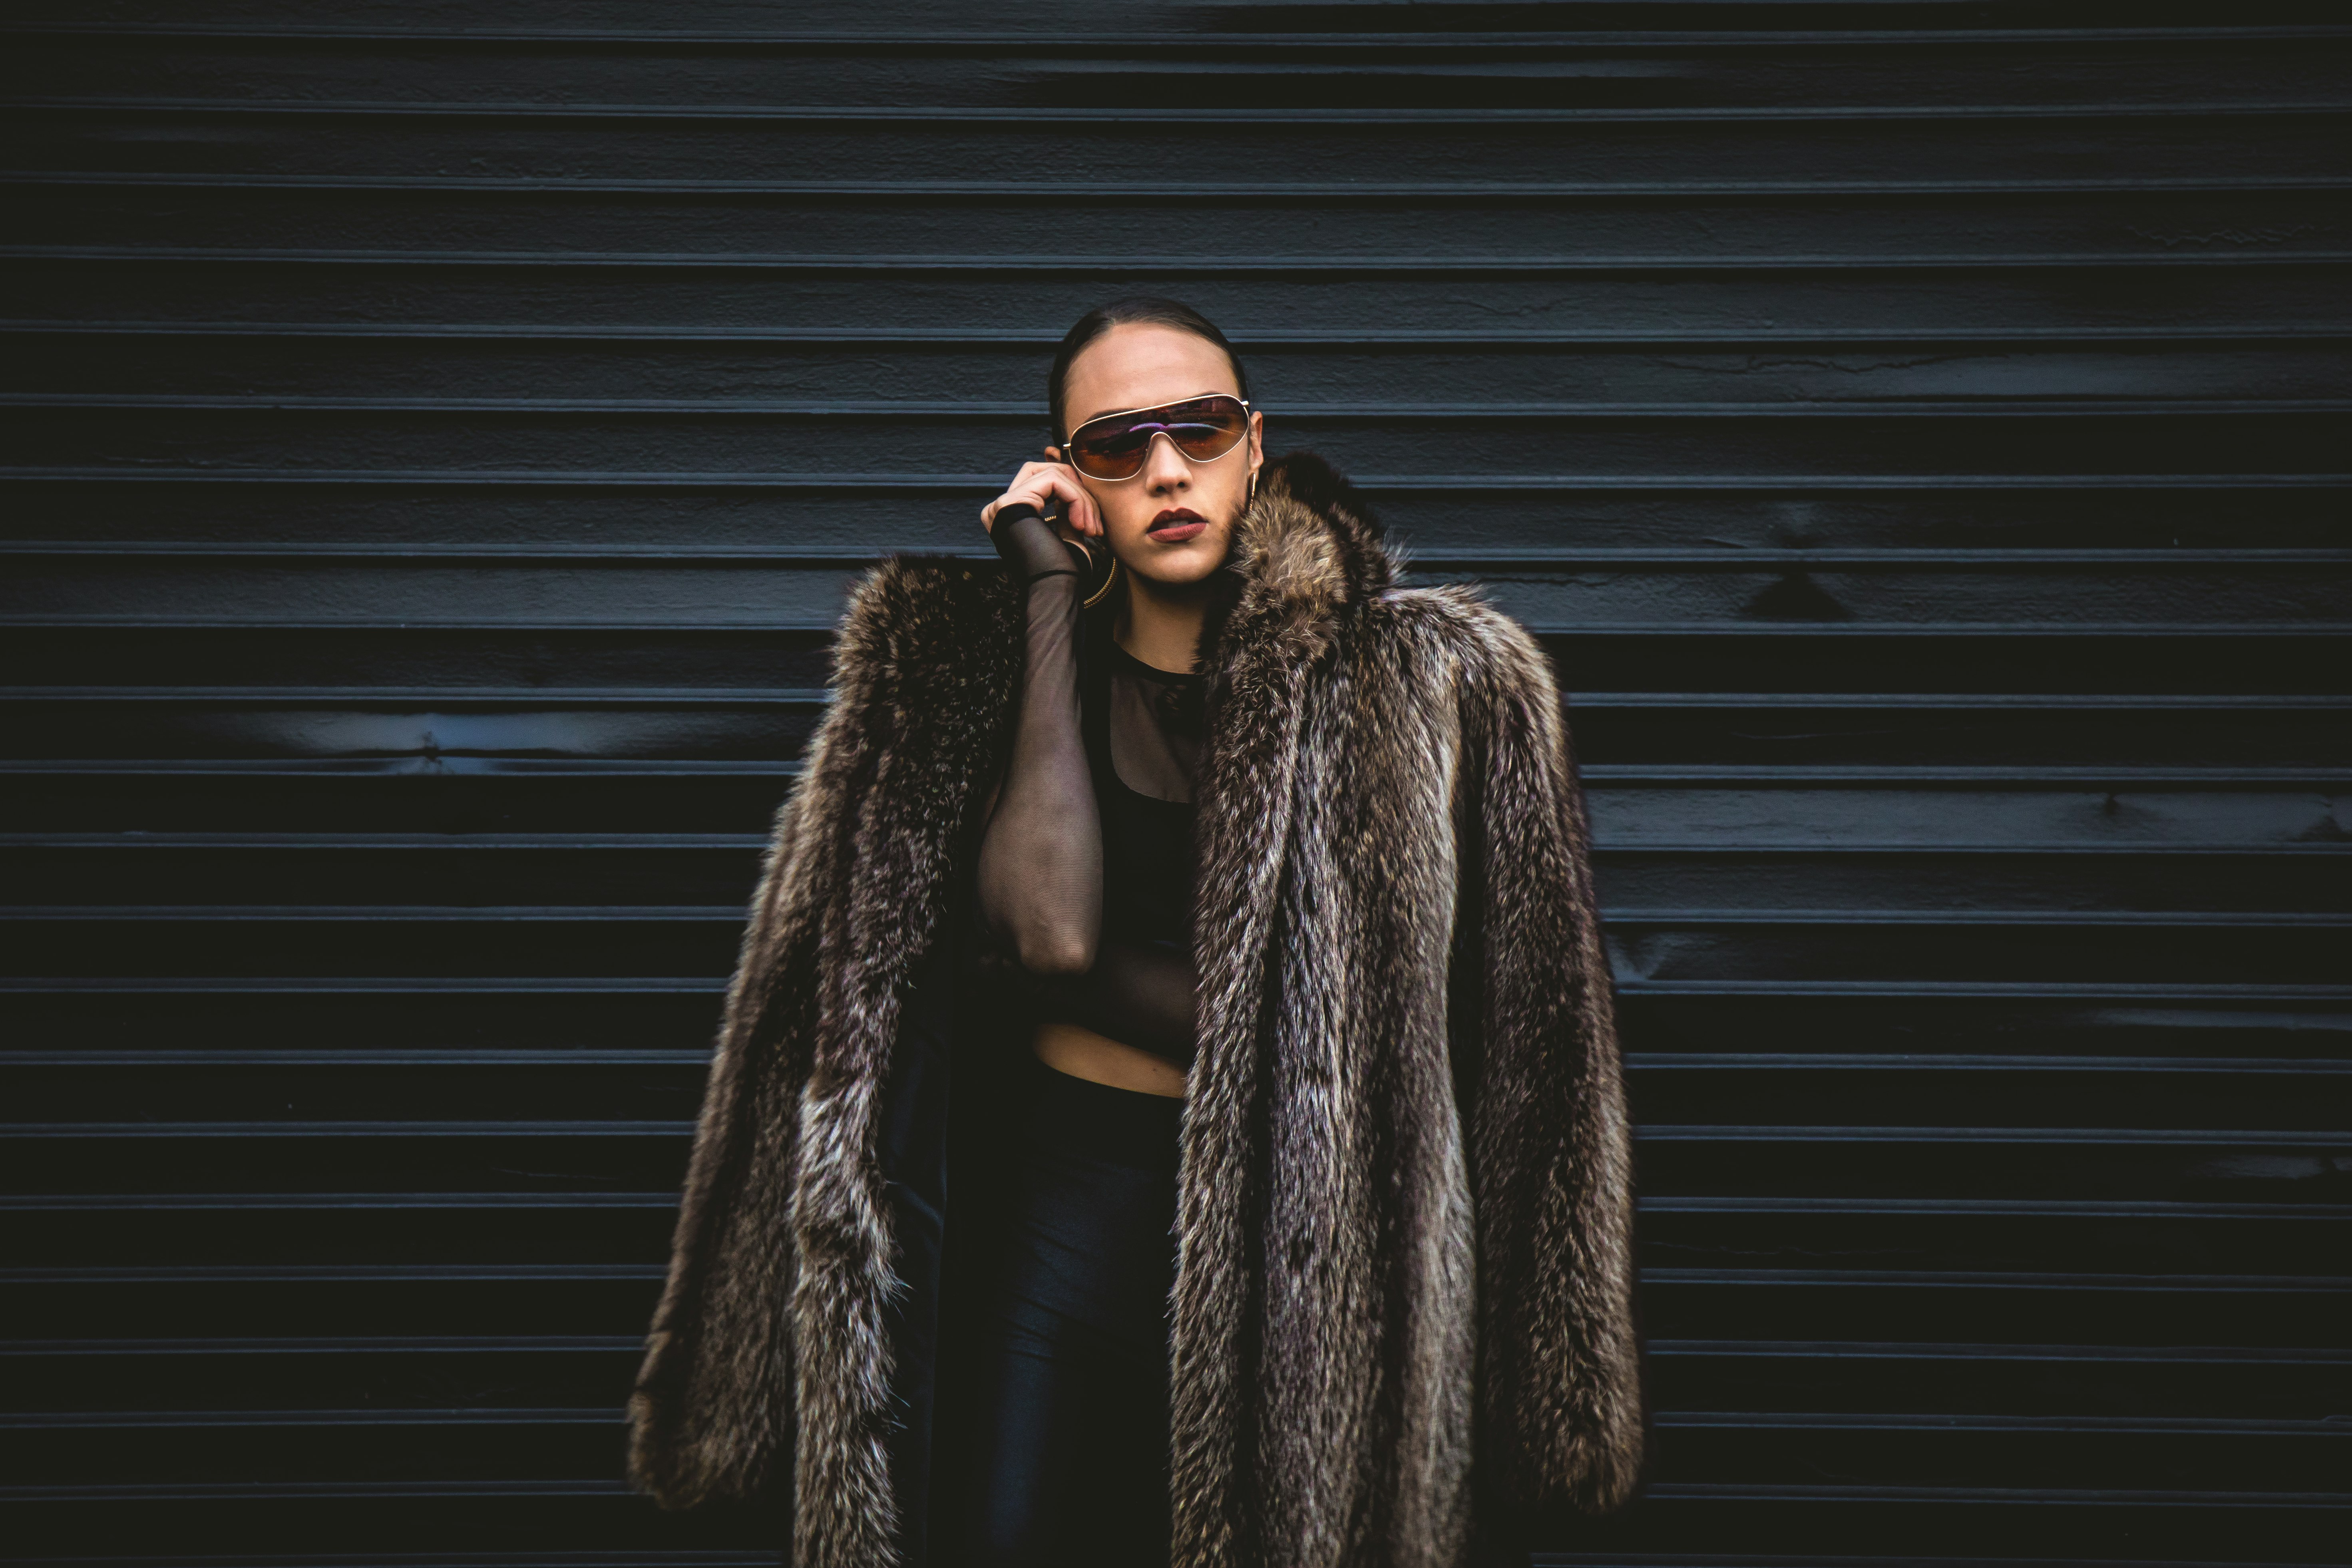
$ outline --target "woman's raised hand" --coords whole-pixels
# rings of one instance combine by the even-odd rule
[[[982,510],[982,524],[992,530],[998,511],[1007,506],[1024,503],[1045,511],[1049,500],[1057,499],[1062,502],[1062,515],[1076,532],[1101,538],[1105,530],[1094,502],[1071,467],[1058,460],[1031,461],[1024,463],[1004,492]],[[1045,448],[1049,459],[1059,458],[1059,447],[1049,446]]]

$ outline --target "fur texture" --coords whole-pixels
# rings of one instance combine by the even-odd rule
[[[1320,459],[1300,453],[1267,465],[1202,638],[1209,729],[1197,779],[1199,1043],[1182,1127],[1171,1374],[1176,1568],[1454,1568],[1515,1521],[1617,1506],[1634,1488],[1644,1438],[1633,1316],[1629,1134],[1580,793],[1549,660],[1528,631],[1466,586],[1406,587],[1370,515]],[[864,577],[841,626],[835,699],[780,821],[731,988],[688,1174],[672,1265],[632,1405],[631,1479],[670,1508],[790,1482],[793,1559],[804,1568],[878,1568],[902,1561],[887,1451],[893,1240],[873,1142],[908,965],[945,920],[948,872],[1008,733],[1019,673],[1018,603],[999,569],[901,556]]]

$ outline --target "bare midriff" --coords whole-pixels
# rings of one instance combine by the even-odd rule
[[[1187,1071],[1164,1058],[1114,1039],[1079,1025],[1059,1021],[1044,1021],[1037,1024],[1031,1046],[1038,1058],[1053,1068],[1087,1080],[1124,1089],[1180,1098],[1187,1092]]]

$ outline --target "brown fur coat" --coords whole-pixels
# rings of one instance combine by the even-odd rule
[[[1634,1487],[1644,1436],[1633,1314],[1629,1134],[1580,795],[1549,660],[1528,631],[1465,585],[1412,587],[1347,484],[1309,454],[1267,465],[1202,638],[1209,725],[1197,778],[1199,1045],[1183,1119],[1171,1363],[1176,1568],[1455,1568],[1509,1519],[1616,1506]],[[671,1267],[632,1405],[631,1479],[666,1506],[765,1495],[779,1500],[803,1568],[876,1568],[921,1560],[908,1449],[908,1328],[938,1296],[935,1269],[902,1267],[923,1223],[877,1145],[906,1074],[894,1064],[913,967],[952,916],[953,878],[1009,745],[1021,651],[1017,592],[994,564],[898,556],[865,574],[839,630],[836,694],[780,817],[730,991],[694,1148]]]

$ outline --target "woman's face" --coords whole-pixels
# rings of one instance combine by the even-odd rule
[[[1127,480],[1110,481],[1078,475],[1100,513],[1110,549],[1129,572],[1171,585],[1199,582],[1225,562],[1237,521],[1251,492],[1251,478],[1262,462],[1262,415],[1251,413],[1248,437],[1222,458],[1203,462],[1190,461],[1164,434],[1153,437],[1142,472]],[[1165,404],[1215,391],[1239,396],[1239,387],[1225,354],[1218,346],[1189,331],[1149,323],[1122,323],[1110,328],[1081,352],[1070,367],[1065,385],[1066,426],[1072,431],[1097,416]],[[1189,539],[1169,540],[1154,536],[1154,526],[1171,527],[1189,520],[1206,524]]]

